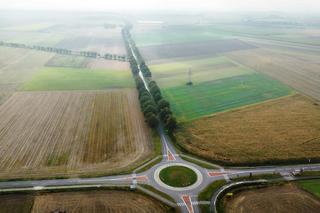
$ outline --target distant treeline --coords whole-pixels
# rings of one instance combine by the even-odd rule
[[[19,43],[15,43],[7,42],[0,41],[0,46],[4,46],[8,47],[17,48],[30,49],[40,51],[48,52],[52,52],[57,54],[70,55],[80,56],[94,58],[103,58],[107,60],[111,60],[126,61],[128,60],[126,56],[124,55],[111,54],[107,53],[106,54],[102,56],[98,53],[93,51],[75,51],[67,49],[61,48],[52,47],[37,45],[28,45]]]
[[[161,120],[169,134],[173,133],[177,126],[176,120],[171,111],[169,102],[165,100],[162,96],[161,91],[156,82],[151,79],[152,74],[145,62],[134,42],[131,36],[130,32],[131,26],[127,26],[122,29],[122,35],[124,39],[125,45],[127,49],[127,53],[131,69],[135,79],[137,89],[139,93],[139,98],[141,109],[144,114],[146,121],[151,128],[157,128]],[[139,67],[148,87],[149,91],[147,89],[145,83],[139,74]],[[135,59],[134,54],[136,57]]]

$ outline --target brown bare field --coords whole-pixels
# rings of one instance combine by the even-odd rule
[[[113,60],[97,59],[91,59],[87,65],[86,66],[91,69],[103,69],[114,70],[125,71],[130,70],[129,63],[127,62],[117,61]]]
[[[33,205],[33,196],[29,195],[19,194],[12,194],[8,195],[0,195],[0,213],[30,213]]]
[[[288,85],[303,93],[319,100],[320,100],[320,71],[319,56],[317,61],[314,60],[314,57],[306,56],[308,57],[299,57],[289,54],[280,53],[269,49],[261,48],[256,49],[239,51],[226,54],[234,60],[247,66],[257,71],[259,71],[279,80]]]
[[[127,191],[93,191],[89,192],[76,192],[54,193],[38,196],[35,199],[33,208],[31,213],[49,213],[57,210],[64,211],[71,213],[85,213],[89,212],[93,213],[118,212],[130,212],[134,213],[155,212],[167,212],[168,207],[161,204],[160,202],[141,194]]]
[[[291,96],[227,112],[218,114],[212,117],[208,117],[184,124],[180,131],[176,135],[178,143],[192,153],[208,159],[224,162],[228,164],[260,164],[281,162],[285,162],[289,160],[314,159],[319,159],[320,153],[320,102],[313,100],[301,95],[296,95]]]
[[[300,189],[293,184],[287,184],[280,186],[274,186],[260,189],[246,190],[235,194],[235,196],[229,200],[227,200],[225,209],[227,213],[257,213],[255,212],[264,213],[276,212],[279,213],[307,213],[315,213],[319,212],[320,206],[320,201],[310,194]]]
[[[234,39],[226,39],[224,40],[215,40],[203,42],[184,43],[180,44],[170,44],[147,46],[139,48],[142,54],[147,61],[159,60],[169,58],[193,57],[213,55],[224,53],[232,51],[250,49],[255,48],[256,47],[240,40]]]
[[[6,47],[0,47],[0,104],[2,104],[21,84],[30,79],[32,75],[40,69],[50,58],[55,55],[52,53],[47,53],[30,50],[24,49],[18,49]]]
[[[36,92],[28,93],[22,92],[16,93],[0,107],[0,178],[36,178],[58,176],[72,176],[96,174],[108,174],[126,171],[152,155],[152,147],[149,130],[140,111],[136,90],[125,89],[119,90],[76,92]]]

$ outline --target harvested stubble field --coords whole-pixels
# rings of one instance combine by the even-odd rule
[[[89,213],[124,212],[140,213],[141,212],[167,212],[171,210],[169,207],[145,195],[128,191],[105,190],[101,191],[60,192],[52,193],[47,193],[36,195],[31,194],[29,195],[24,194],[6,195],[0,195],[0,213],[51,213],[57,211],[64,211],[70,213]]]
[[[250,69],[244,66],[239,65],[228,58],[223,56],[219,56],[217,57],[204,58],[200,59],[184,60],[174,62],[166,63],[154,64],[149,66],[152,72],[153,77],[162,88],[177,86],[181,86],[185,85],[188,81],[188,72],[190,68],[192,72],[192,83],[195,84],[206,81],[210,81],[224,78],[242,75],[255,72]]]
[[[162,92],[171,105],[174,113],[180,121],[188,121],[192,120],[215,113],[228,110],[235,108],[257,103],[263,101],[288,95],[292,93],[292,90],[279,82],[257,73],[254,73],[200,83],[192,86],[182,86],[166,88]]]
[[[246,43],[240,40],[234,39],[226,39],[224,40],[216,40],[204,42],[185,43],[179,44],[169,44],[150,46],[143,47],[139,48],[139,49],[146,60],[147,61],[157,60],[169,58],[195,57],[204,56],[210,56],[228,52],[233,51],[251,49],[255,48],[255,46]]]
[[[135,90],[125,90],[96,91],[88,92],[50,92],[16,93],[0,107],[0,178],[31,178],[88,175],[93,174],[109,174],[127,170],[149,157],[152,153],[152,146],[148,128],[140,111],[137,95]]]
[[[242,191],[238,193],[237,192],[233,198],[227,200],[225,210],[226,213],[240,213],[238,212],[255,213],[257,212],[262,213],[267,213],[271,212],[284,213],[290,212],[291,213],[303,213],[301,212],[315,213],[319,212],[320,206],[320,201],[308,193],[303,191],[293,184],[287,184],[280,186],[273,186],[265,188],[248,190]]]
[[[260,48],[258,49],[241,51],[237,52],[229,53],[227,55],[234,60],[239,62],[258,71],[266,74],[274,78],[279,80],[292,87],[299,91],[319,100],[320,100],[320,71],[319,56],[317,61],[311,61],[308,55],[308,60],[290,55],[277,52],[265,49]]]
[[[252,163],[256,164],[282,162],[299,159],[313,158],[318,159],[320,155],[320,103],[300,95],[291,96],[236,110],[219,114],[184,124],[183,128],[176,135],[178,142],[187,150],[195,154],[208,159],[220,161],[230,164],[248,164]]]
[[[21,84],[30,79],[32,75],[38,71],[54,54],[35,51],[23,49],[19,49],[4,47],[0,47],[0,104],[4,102]]]

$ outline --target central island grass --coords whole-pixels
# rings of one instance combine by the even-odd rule
[[[310,192],[319,198],[320,198],[320,179],[315,179],[313,180],[308,180],[298,181],[298,185],[304,189]]]
[[[258,73],[244,75],[212,81],[205,82],[191,86],[182,86],[163,89],[163,93],[165,97],[170,103],[174,113],[178,120],[183,122],[193,120],[208,115],[244,106],[253,104],[267,100],[282,97],[293,93],[293,91],[288,87],[277,81]]]
[[[175,187],[185,187],[189,186],[193,184],[197,181],[197,177],[196,173],[192,170],[186,167],[182,166],[171,166],[161,170],[159,175],[162,182],[163,182],[170,186]]]
[[[79,69],[73,68],[44,68],[35,74],[31,80],[22,85],[20,90],[31,91],[39,91],[62,90],[96,90],[114,88],[130,88],[134,86],[134,83],[130,71],[124,71],[102,70]]]

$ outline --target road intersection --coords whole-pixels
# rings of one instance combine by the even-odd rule
[[[208,205],[208,202],[199,201],[197,197],[200,192],[211,183],[215,181],[224,179],[228,182],[230,182],[230,178],[253,175],[278,173],[281,174],[289,174],[294,171],[303,169],[304,171],[315,170],[320,170],[320,164],[281,166],[276,166],[236,168],[223,168],[219,166],[215,169],[206,169],[198,165],[182,159],[180,154],[177,153],[172,144],[161,127],[159,127],[159,133],[161,136],[163,158],[161,162],[153,166],[149,169],[140,173],[134,173],[126,175],[121,175],[101,177],[91,178],[76,178],[64,179],[42,180],[18,181],[12,181],[0,182],[0,192],[24,191],[66,188],[80,188],[110,186],[127,186],[131,185],[134,189],[139,185],[148,185],[172,197],[175,201],[175,205],[180,207],[183,212],[199,212],[199,205]],[[164,168],[173,165],[179,165],[191,168],[195,171],[198,177],[197,182],[190,186],[182,188],[175,188],[167,185],[159,180],[159,171]],[[172,203],[170,200],[168,203]]]
[[[6,181],[0,182],[0,192],[12,192],[36,190],[59,189],[100,187],[111,186],[129,186],[133,189],[137,188],[162,201],[169,205],[181,207],[182,212],[192,213],[200,211],[199,205],[215,205],[206,201],[198,201],[198,194],[210,184],[215,181],[223,179],[230,183],[230,178],[253,175],[281,173],[289,181],[295,178],[289,175],[294,171],[301,170],[307,171],[314,170],[320,171],[320,164],[297,165],[281,166],[252,167],[240,168],[227,168],[217,165],[182,154],[177,153],[169,138],[166,134],[161,123],[158,129],[162,145],[162,160],[145,171],[141,172],[136,172],[153,163],[160,158],[159,156],[142,166],[134,170],[132,174],[89,178],[52,179],[48,180],[11,181]],[[197,181],[190,186],[181,188],[169,186],[162,182],[159,177],[160,170],[173,165],[178,165],[187,167],[193,170],[197,176]],[[158,194],[141,187],[144,185],[148,185],[172,197],[175,203]],[[148,85],[141,72],[139,63],[138,62],[139,75],[143,81],[148,91]],[[203,163],[210,165],[215,169],[202,168]],[[130,43],[129,44],[133,57],[137,60],[136,56]],[[186,158],[191,159],[192,162],[185,160]],[[193,163],[194,162],[199,162],[199,164]]]

